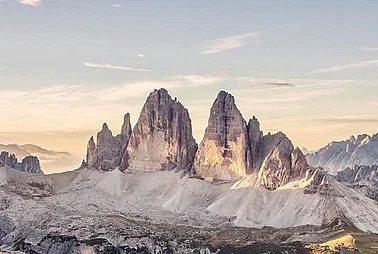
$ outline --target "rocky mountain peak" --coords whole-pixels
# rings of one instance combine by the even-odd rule
[[[179,101],[172,99],[167,90],[161,88],[150,93],[143,107],[138,120],[133,130],[125,153],[122,160],[122,168],[132,171],[154,171],[167,169],[188,170],[192,167],[193,158],[197,147],[197,145],[192,135],[192,130],[191,121],[188,111]]]
[[[121,128],[121,132],[118,136],[113,136],[112,132],[106,123],[103,124],[101,131],[97,133],[97,142],[95,142],[93,136],[92,136],[88,142],[87,147],[86,163],[81,165],[94,169],[98,169],[108,171],[120,166],[121,162],[122,155],[125,151],[131,134],[131,129],[130,116],[128,112],[124,117],[124,120]]]
[[[207,127],[202,141],[197,152],[195,160],[195,172],[203,177],[208,177],[217,179],[236,180],[246,176],[249,158],[247,158],[249,153],[247,127],[244,119],[237,107],[233,96],[225,91],[220,91],[217,96],[211,108]]]
[[[14,154],[9,154],[8,152],[4,151],[0,153],[0,164],[6,165],[12,168],[22,172],[43,174],[43,172],[40,165],[39,159],[35,156],[27,156],[20,162],[18,162],[18,160]]]
[[[111,132],[107,124],[108,123],[103,123],[102,128],[102,132]]]
[[[256,174],[261,184],[269,189],[275,189],[285,184],[294,179],[304,177],[306,171],[309,167],[306,159],[299,148],[295,149],[292,143],[283,132],[264,135],[260,128],[260,124],[255,115],[246,123],[235,103],[234,97],[226,91],[219,92],[211,109],[207,128],[206,128],[204,137],[197,152],[195,160],[195,172],[202,177],[207,178],[227,180],[236,180],[251,174]]]
[[[349,139],[338,141],[333,141],[324,147],[314,152],[307,154],[306,157],[310,165],[316,167],[322,167],[329,171],[331,174],[335,174],[339,171],[345,168],[349,167],[353,167],[355,165],[371,165],[378,164],[378,138],[365,134],[361,134],[356,137],[352,135]]]

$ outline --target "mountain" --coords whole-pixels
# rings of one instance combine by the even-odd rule
[[[306,155],[309,164],[315,167],[323,167],[331,173],[336,175],[336,172],[341,170],[347,167],[353,167],[356,165],[371,165],[378,164],[378,133],[371,136],[364,134],[358,135],[357,138],[355,136],[351,136],[349,139],[340,141],[334,141],[330,143],[326,146],[314,152],[310,153]]]
[[[281,132],[274,134],[263,135],[258,121],[254,116],[247,124],[237,107],[233,96],[225,91],[219,92],[211,108],[208,124],[204,137],[199,147],[193,138],[191,121],[188,111],[177,99],[173,99],[165,89],[155,89],[147,98],[136,124],[131,132],[130,118],[128,114],[125,116],[121,134],[114,136],[106,123],[103,124],[102,130],[98,133],[96,143],[93,137],[88,140],[86,162],[82,165],[94,169],[109,171],[118,168],[126,172],[172,170],[181,171],[202,178],[214,180],[225,180],[234,181],[250,175],[256,176],[258,183],[270,189],[276,189],[292,180],[304,177],[309,167],[305,158],[299,149],[295,149],[291,141]]]
[[[40,163],[37,157],[33,156],[27,156],[23,158],[21,162],[18,162],[18,160],[14,154],[9,154],[8,152],[4,151],[0,153],[0,166],[8,166],[12,168],[21,172],[43,174],[43,171],[41,170]]]
[[[198,147],[192,135],[191,121],[187,110],[177,99],[173,99],[164,88],[151,92],[132,131],[128,114],[125,119],[120,135],[113,135],[107,124],[103,125],[95,140],[92,136],[88,142],[86,159],[82,167],[73,171],[51,175],[24,174],[5,165],[0,166],[0,248],[28,253],[213,253],[311,253],[306,244],[323,242],[343,233],[354,232],[371,237],[378,232],[378,204],[358,189],[338,181],[322,169],[309,166],[300,148],[295,148],[289,138],[282,132],[264,134],[256,117],[245,121],[237,107],[233,95],[223,91],[218,94],[211,108],[208,124],[203,140]]]
[[[21,145],[17,144],[10,144],[6,145],[4,144],[0,144],[0,151],[6,151],[11,154],[15,154],[16,158],[24,158],[28,156],[36,156],[40,161],[41,166],[45,173],[60,172],[70,170],[77,167],[81,159],[73,157],[69,152],[61,152],[50,150],[48,150],[36,145],[30,144]]]
[[[130,171],[152,171],[170,169],[189,171],[192,166],[194,155],[197,149],[197,145],[192,135],[192,130],[191,121],[188,110],[176,99],[172,99],[167,90],[163,89],[159,89],[150,93],[143,107],[138,120],[132,132],[129,143],[123,158],[123,169]]]
[[[295,149],[291,141],[281,132],[274,134],[263,135],[258,120],[254,117],[249,120],[247,124],[237,107],[233,96],[227,92],[221,91],[218,94],[210,110],[210,115],[204,137],[200,145],[196,154],[194,165],[195,172],[200,176],[204,178],[220,180],[238,180],[247,176],[252,175],[256,176],[258,182],[268,188],[275,189],[285,184],[294,179],[304,177],[309,167],[303,154],[299,149]]]

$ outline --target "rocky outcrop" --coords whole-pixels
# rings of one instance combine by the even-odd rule
[[[294,150],[294,148],[290,140],[282,132],[279,132],[273,135],[270,134],[270,133],[262,138],[260,144],[259,148],[258,165],[259,166],[261,161],[262,161],[259,172],[259,176],[261,183],[266,187],[270,189],[274,189],[280,186],[289,182],[293,177],[294,179],[295,170],[292,166],[291,156]]]
[[[355,136],[351,136],[349,139],[341,141],[334,141],[330,143],[326,146],[322,148],[315,152],[310,153],[306,155],[308,161],[311,166],[318,167],[322,167],[328,171],[332,174],[336,174],[338,170],[339,171],[345,168],[350,167],[354,167],[354,165],[371,165],[378,164],[378,133],[371,136],[366,134],[358,135],[357,138]]]
[[[43,172],[40,165],[39,159],[35,156],[28,156],[24,158],[21,162],[18,162],[18,160],[14,154],[9,154],[8,152],[4,151],[0,153],[0,164],[5,165],[6,165],[21,172],[34,173],[43,174]]]
[[[97,142],[95,142],[93,136],[92,136],[88,142],[87,147],[86,164],[89,168],[102,170],[104,171],[108,171],[120,166],[121,164],[122,155],[125,151],[131,134],[131,129],[130,116],[128,112],[124,117],[124,121],[119,135],[114,136],[106,123],[103,124],[102,129],[97,135]]]
[[[188,111],[176,98],[172,99],[165,88],[151,92],[146,101],[131,135],[126,151],[123,156],[122,161],[122,169],[130,171],[153,171],[174,169],[187,171],[191,169],[194,156],[197,149],[197,145],[192,135],[192,126]]]
[[[210,115],[203,139],[196,154],[195,161],[195,169],[196,173],[205,178],[209,177],[214,179],[237,180],[243,177],[247,174],[249,164],[251,164],[251,160],[246,122],[237,107],[234,98],[231,94],[221,91],[218,95],[210,110]]]
[[[331,191],[331,187],[329,184],[328,177],[328,173],[324,170],[321,168],[312,168],[306,171],[306,180],[308,183],[306,187],[304,189],[304,193],[307,194],[312,194],[317,193],[325,195],[325,194],[329,194]]]
[[[235,103],[234,98],[231,94],[221,91],[218,95],[211,109],[207,128],[206,128],[204,137],[197,152],[195,159],[195,171],[200,177],[207,178],[225,180],[237,180],[251,174],[257,174],[261,184],[269,189],[275,189],[285,184],[294,179],[304,177],[306,171],[309,167],[305,157],[298,147],[295,151],[292,142],[281,132],[272,135],[269,132],[265,137],[260,129],[259,121],[254,117],[246,123]]]

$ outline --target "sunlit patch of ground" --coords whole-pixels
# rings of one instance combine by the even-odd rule
[[[324,253],[326,254],[331,253],[357,253],[374,254],[378,254],[378,235],[374,234],[360,233],[344,233],[337,236],[324,243],[311,244],[306,247],[309,248],[313,254]]]

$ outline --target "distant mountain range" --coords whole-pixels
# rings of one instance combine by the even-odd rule
[[[17,144],[0,144],[0,152],[3,151],[9,152],[9,154],[14,154],[17,158],[21,160],[28,156],[37,156],[40,161],[41,167],[45,173],[61,172],[63,171],[72,170],[73,168],[77,168],[80,164],[80,159],[76,158],[67,152],[62,152],[50,150],[45,149],[39,146],[32,144],[19,145]]]
[[[311,152],[306,155],[308,162],[311,166],[318,167],[322,167],[332,174],[335,174],[339,171],[349,167],[353,167],[356,165],[371,165],[378,164],[378,133],[371,135],[363,134],[356,136],[358,137],[352,136],[349,139],[340,141],[334,141],[314,152]]]

